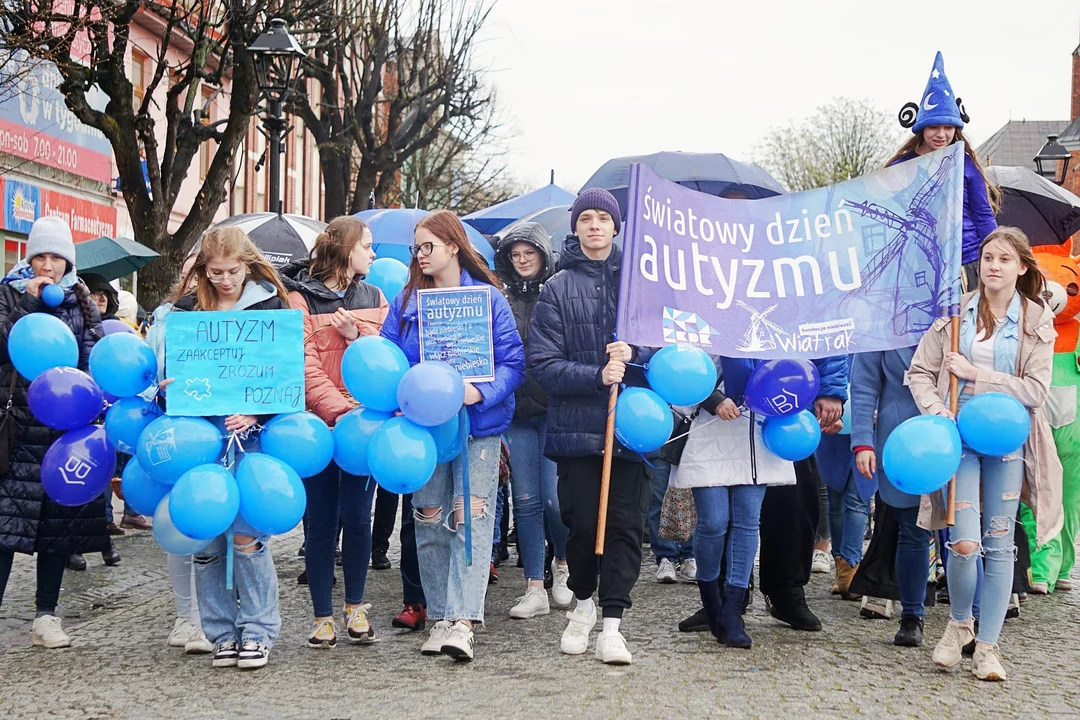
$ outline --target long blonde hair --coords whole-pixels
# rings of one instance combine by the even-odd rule
[[[309,269],[310,276],[328,285],[333,282],[339,290],[347,289],[355,278],[350,269],[350,256],[357,243],[361,242],[365,234],[370,232],[368,227],[362,219],[351,216],[340,216],[332,220],[317,238],[311,254]]]
[[[248,272],[245,282],[252,279],[271,284],[282,299],[287,297],[286,291],[275,269],[262,255],[258,248],[242,230],[233,226],[210,229],[201,239],[199,251],[194,264],[184,278],[179,291],[173,301],[174,303],[185,294],[184,288],[191,287],[194,280],[197,310],[216,310],[218,297],[217,290],[209,280],[206,269],[208,262],[215,258],[235,258],[247,266]]]
[[[964,135],[960,128],[955,128],[955,135],[952,143],[963,142],[966,155],[968,156],[983,179],[986,188],[988,201],[992,211],[995,215],[1001,210],[1002,194],[1000,188],[986,173],[971,144]],[[886,168],[906,156],[916,153],[917,149],[922,143],[924,138],[922,131],[912,135],[885,164]]]
[[[979,276],[979,286],[980,296],[977,311],[976,337],[985,332],[984,340],[991,337],[996,327],[996,322],[984,289],[981,273],[981,259],[984,248],[991,242],[998,241],[1007,246],[1017,257],[1020,264],[1027,268],[1027,272],[1017,277],[1016,290],[1022,295],[1022,301],[1031,301],[1043,307],[1042,295],[1045,289],[1045,278],[1036,261],[1025,233],[1017,227],[999,226],[987,235],[981,244],[979,250],[980,271]]]

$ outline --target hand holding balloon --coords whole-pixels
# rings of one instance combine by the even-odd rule
[[[43,287],[54,284],[54,282],[50,277],[44,276],[41,276],[30,279],[26,286],[26,292],[37,298],[42,299]]]
[[[227,417],[225,421],[225,427],[229,432],[242,433],[248,430],[258,422],[257,418],[250,415],[238,414]]]
[[[612,359],[604,367],[602,371],[602,383],[606,386],[614,385],[622,382],[625,372],[625,362]]]
[[[723,420],[728,421],[735,420],[741,416],[740,410],[730,398],[725,398],[717,407],[715,412],[716,416]]]

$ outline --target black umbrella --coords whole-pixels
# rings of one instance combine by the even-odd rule
[[[1062,244],[1080,229],[1080,198],[1025,167],[991,166],[987,170],[989,177],[1001,187],[1003,195],[1002,205],[996,217],[999,225],[1019,227],[1027,235],[1032,246]]]
[[[269,213],[253,213],[233,216],[220,222],[218,226],[236,226],[243,230],[261,250],[265,258],[278,269],[292,261],[307,258],[318,236],[326,226],[325,223],[301,215]]]

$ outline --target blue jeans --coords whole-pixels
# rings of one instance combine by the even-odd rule
[[[323,472],[303,480],[307,494],[307,534],[305,550],[305,561],[315,618],[333,617],[332,591],[334,575],[335,553],[340,518],[342,530],[342,561],[345,591],[344,599],[346,604],[353,605],[363,602],[368,566],[371,553],[371,513],[376,484],[372,478],[349,475],[332,462]]]
[[[726,568],[725,584],[748,589],[758,544],[761,506],[767,489],[765,485],[737,485],[729,487],[702,487],[692,489],[697,513],[697,524],[693,542],[694,557],[697,561],[697,576],[699,581],[710,582],[719,578],[722,556],[725,552]]]
[[[965,446],[957,478],[956,505],[956,522],[949,532],[950,554],[946,569],[950,599],[950,613],[953,620],[963,622],[972,617],[977,592],[980,596],[978,641],[993,644],[997,643],[1011,595],[1015,554],[1014,534],[1024,473],[1023,451],[1000,458],[982,456]],[[975,552],[963,555],[956,550],[956,544],[964,541],[976,544]],[[977,561],[981,556],[983,565],[983,583],[979,591]]]
[[[833,555],[844,560],[854,568],[861,561],[869,507],[868,503],[861,499],[853,474],[849,470],[846,484],[842,492],[828,488],[828,522],[832,543]]]
[[[412,495],[417,553],[429,620],[436,621],[445,619],[483,622],[489,570],[487,563],[494,533],[495,509],[500,457],[500,437],[470,438],[467,453],[472,501],[462,497],[461,455],[451,462],[437,466],[430,480]],[[465,560],[465,523],[454,524],[455,506],[459,502],[464,509],[472,508],[472,566],[467,566]]]
[[[233,590],[226,589],[227,572],[226,561],[226,535],[218,536],[202,551],[194,556],[196,588],[203,631],[209,640],[214,643],[232,640],[241,642],[254,641],[272,646],[280,632],[281,624],[279,609],[278,584],[274,562],[267,543],[270,536],[259,534],[239,517],[233,528],[233,532],[255,537],[254,543],[245,544],[235,542]],[[256,552],[243,552],[250,547],[257,547]]]
[[[898,542],[895,560],[895,573],[902,609],[902,616],[924,617],[925,607],[926,587],[928,578],[930,532],[917,526],[919,506],[905,508],[891,508],[898,523]],[[878,502],[882,502],[879,496]]]
[[[542,416],[514,421],[507,432],[507,439],[510,450],[512,467],[511,484],[515,525],[518,531],[518,540],[526,579],[542,579],[544,575],[545,545],[545,520],[549,531],[555,557],[565,561],[568,530],[562,522],[557,492],[558,478],[556,464],[543,455],[546,438],[546,416]]]
[[[652,496],[648,516],[648,521],[651,549],[658,565],[663,558],[676,562],[695,557],[694,538],[682,543],[665,539],[659,536],[659,528],[663,499],[669,484],[671,465],[667,462],[658,459],[653,461],[650,473],[652,480]]]

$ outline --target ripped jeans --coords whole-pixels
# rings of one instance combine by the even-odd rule
[[[462,455],[450,463],[438,465],[429,481],[412,495],[417,554],[429,621],[448,620],[467,620],[482,623],[489,573],[489,553],[493,540],[501,445],[499,436],[469,439],[468,457],[472,503],[472,566],[466,566],[464,523],[454,525],[455,508],[463,508],[461,467]]]
[[[978,642],[997,644],[1011,596],[1015,553],[1014,532],[1024,474],[1023,450],[1004,457],[989,457],[978,454],[965,445],[957,476],[956,523],[949,531],[950,554],[946,569],[950,600],[950,613],[953,620],[963,622],[971,617],[978,584],[977,558],[982,556],[984,573],[981,591]],[[970,555],[957,552],[955,545],[966,540],[979,546]]]
[[[226,535],[218,536],[202,551],[194,555],[195,579],[202,628],[207,638],[214,643],[232,640],[239,642],[256,641],[272,647],[280,632],[281,624],[279,609],[278,584],[274,562],[268,546],[269,536],[260,534],[238,517],[233,527],[234,533],[255,537],[254,543],[244,544],[237,539],[234,543],[233,564],[233,590],[227,590]],[[252,548],[259,548],[253,552],[244,552]]]

